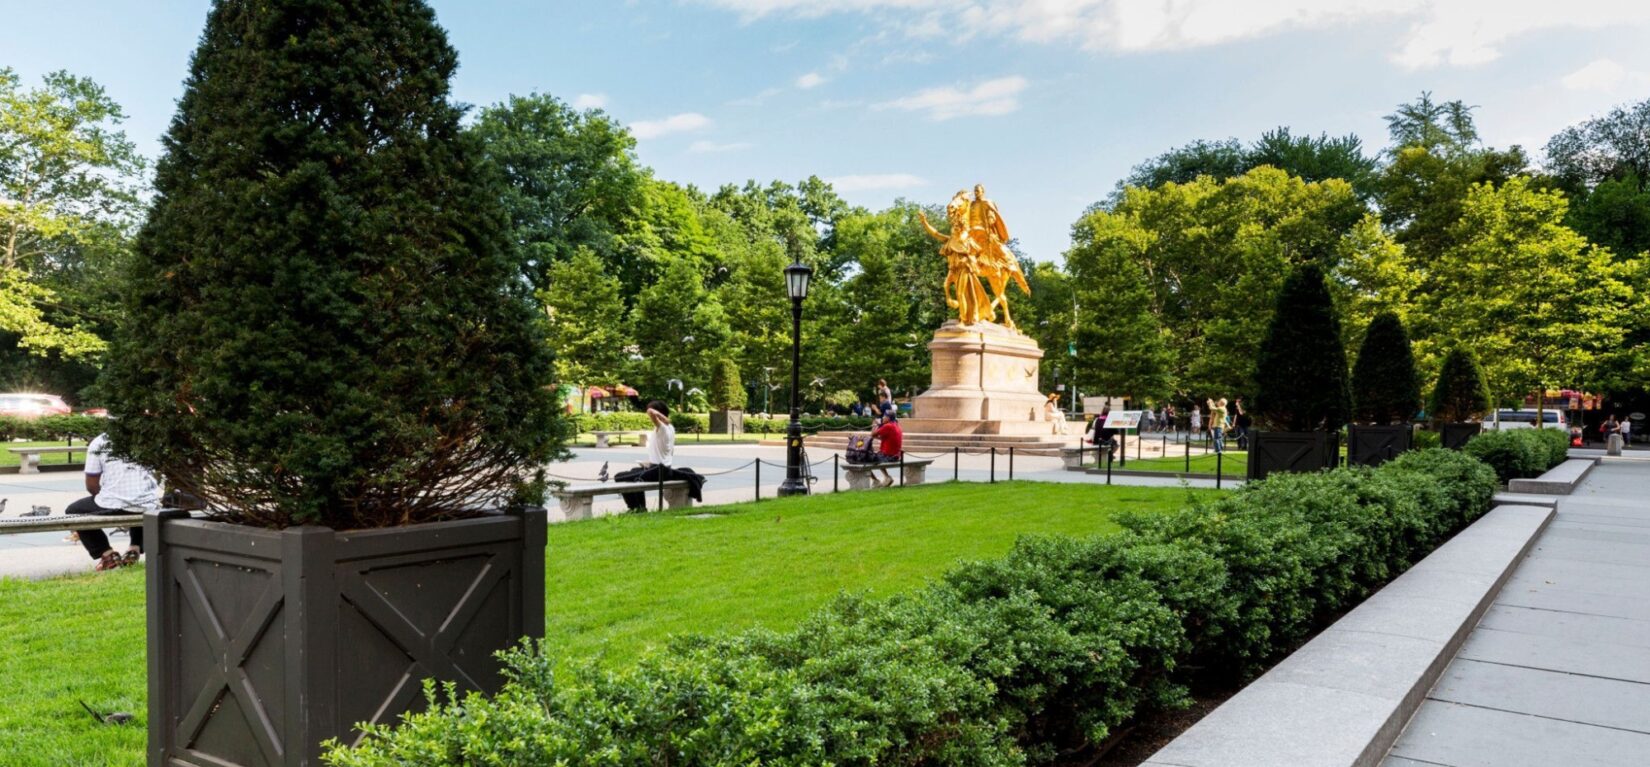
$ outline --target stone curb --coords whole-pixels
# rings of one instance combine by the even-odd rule
[[[1374,767],[1380,763],[1444,669],[1556,511],[1546,506],[1502,505],[1489,512],[1154,754],[1142,767]]]
[[[1544,473],[1540,477],[1528,479],[1511,479],[1508,484],[1508,492],[1553,495],[1570,495],[1598,463],[1600,458],[1588,458],[1571,458]]]

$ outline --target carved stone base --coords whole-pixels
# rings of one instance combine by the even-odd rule
[[[964,326],[954,320],[945,322],[928,345],[932,355],[931,388],[913,400],[913,418],[902,424],[907,433],[929,433],[1046,434],[1050,429],[1043,412],[1045,397],[1038,389],[1038,372],[1043,352],[1031,338],[990,322]]]

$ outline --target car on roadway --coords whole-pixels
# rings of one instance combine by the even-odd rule
[[[1533,410],[1500,409],[1496,414],[1485,418],[1482,425],[1485,430],[1535,428],[1537,412]],[[1559,410],[1547,409],[1543,411],[1541,428],[1556,429],[1567,431],[1569,427],[1564,413]]]
[[[44,416],[70,414],[71,408],[60,396],[40,393],[2,393],[0,397],[0,416],[5,416],[28,419],[40,418]]]

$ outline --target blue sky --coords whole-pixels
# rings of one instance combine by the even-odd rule
[[[1424,90],[1477,105],[1480,130],[1489,145],[1522,144],[1536,153],[1554,131],[1613,106],[1650,97],[1650,3],[1640,1],[1420,0],[711,0],[434,0],[432,4],[461,56],[455,98],[479,106],[536,90],[603,109],[638,133],[640,158],[663,178],[713,189],[723,183],[818,176],[833,180],[848,201],[877,209],[900,197],[937,204],[961,188],[984,182],[1028,255],[1055,260],[1068,245],[1070,223],[1140,160],[1196,138],[1253,137],[1280,124],[1302,132],[1358,133],[1371,148],[1386,144],[1382,115]],[[127,131],[151,157],[174,107],[208,4],[202,0],[0,0],[0,62],[30,80],[62,68],[98,79],[128,111]]]

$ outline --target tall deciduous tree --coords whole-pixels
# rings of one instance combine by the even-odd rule
[[[632,345],[628,319],[617,278],[607,274],[600,259],[590,250],[581,248],[568,260],[551,264],[546,274],[548,285],[537,295],[547,314],[547,341],[556,354],[555,369],[558,381],[579,385],[616,383],[620,381],[626,362],[626,349]]]
[[[1167,330],[1161,320],[1148,269],[1152,262],[1148,254],[1152,236],[1118,216],[1092,215],[1074,228],[1074,245],[1065,258],[1074,288],[1078,316],[1075,333],[1077,382],[1085,389],[1109,396],[1126,396],[1138,399],[1160,399],[1173,393],[1175,380]]]
[[[1452,235],[1460,244],[1446,252],[1433,267],[1437,288],[1430,297],[1430,311],[1452,330],[1453,335],[1479,352],[1493,391],[1500,396],[1517,395],[1558,385],[1586,386],[1600,355],[1621,343],[1635,290],[1620,278],[1620,268],[1607,250],[1593,245],[1563,224],[1567,206],[1562,192],[1538,190],[1529,179],[1520,177],[1500,186],[1481,184],[1471,189]]]
[[[615,259],[621,238],[640,214],[645,174],[634,158],[635,141],[623,126],[599,111],[577,111],[551,95],[514,96],[480,112],[473,130],[483,139],[489,159],[498,165],[509,185],[502,199],[510,214],[516,240],[526,249],[525,272],[536,288],[544,289],[551,265],[571,258],[579,248],[586,248],[605,260]]]
[[[59,71],[45,76],[43,87],[25,90],[13,70],[0,68],[0,331],[14,335],[19,345],[37,354],[57,353],[69,358],[93,356],[106,348],[98,325],[110,322],[105,302],[77,300],[98,289],[92,281],[124,253],[137,208],[136,189],[144,162],[119,127],[126,115],[96,82]],[[53,279],[73,274],[81,279]]]
[[[1354,420],[1377,425],[1408,421],[1421,406],[1421,385],[1407,332],[1396,314],[1384,311],[1375,317],[1368,327],[1353,368],[1351,382]]]
[[[1255,418],[1264,425],[1295,432],[1340,428],[1350,414],[1350,397],[1345,352],[1342,345],[1339,322],[1322,270],[1310,262],[1292,271],[1277,294],[1275,308],[1261,346],[1256,366]]]
[[[711,363],[728,342],[730,334],[724,308],[706,285],[703,265],[690,258],[675,258],[663,264],[658,280],[638,294],[633,314],[635,340],[642,358],[635,364],[637,389],[662,396],[671,390],[670,380],[682,381],[681,390],[708,387]]]
[[[275,527],[317,522],[342,530],[451,518],[478,504],[504,503],[533,494],[526,470],[556,456],[565,431],[547,388],[553,362],[499,200],[502,190],[448,95],[457,56],[425,3],[321,3],[220,0],[213,5],[156,173],[156,202],[138,238],[127,290],[127,312],[107,369],[115,449],[243,523]]]

